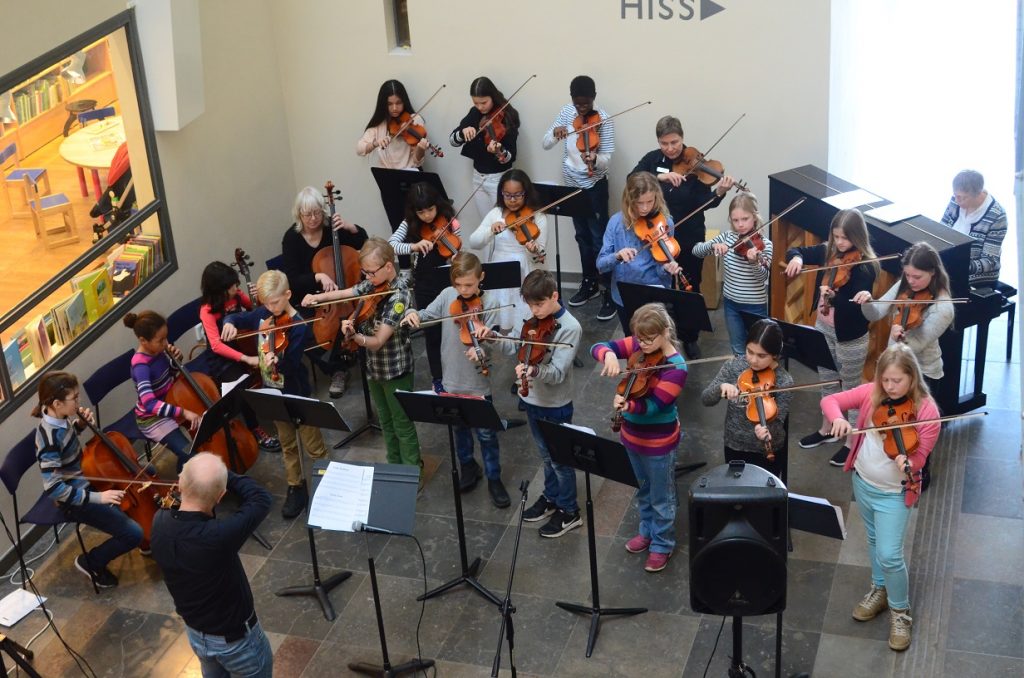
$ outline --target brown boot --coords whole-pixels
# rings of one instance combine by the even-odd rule
[[[887,594],[885,587],[878,587],[872,584],[870,591],[858,604],[855,608],[852,614],[853,618],[858,621],[869,621],[888,608]]]
[[[911,641],[911,635],[912,619],[909,615],[909,609],[901,610],[890,609],[890,624],[889,645],[892,650],[901,652],[909,648]]]

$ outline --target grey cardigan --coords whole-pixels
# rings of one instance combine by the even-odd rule
[[[954,314],[953,304],[945,300],[950,298],[947,293],[939,296],[936,302],[927,306],[923,313],[923,322],[919,327],[905,331],[905,342],[913,351],[925,376],[934,379],[940,379],[944,375],[939,338],[953,324]],[[894,305],[869,302],[862,305],[862,312],[869,321],[876,321],[883,318],[892,311]],[[896,298],[900,283],[898,280],[880,299],[885,300],[892,300]],[[890,339],[889,344],[894,342]]]

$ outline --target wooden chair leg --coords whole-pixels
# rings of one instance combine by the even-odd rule
[[[99,588],[97,583],[90,562],[89,564],[88,555],[80,529],[80,523],[76,522],[75,527],[77,537],[83,554],[86,558],[86,564],[89,568],[90,574],[90,578],[92,582],[94,590],[97,595],[99,594]]]

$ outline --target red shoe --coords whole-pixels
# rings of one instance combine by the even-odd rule
[[[626,550],[631,553],[640,553],[647,550],[651,543],[651,539],[641,535],[637,535],[628,541],[625,545]]]
[[[659,572],[666,568],[669,559],[671,555],[670,553],[662,553],[650,552],[646,561],[644,569],[648,572]]]

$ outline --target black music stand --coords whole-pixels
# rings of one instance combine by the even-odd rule
[[[590,477],[592,473],[613,481],[633,487],[639,487],[635,474],[624,447],[619,442],[606,439],[571,426],[540,420],[538,424],[553,461],[559,464],[583,471],[585,476],[587,529],[592,602],[590,606],[579,603],[556,602],[557,606],[567,611],[591,616],[586,652],[586,658],[591,656],[599,633],[601,617],[605,615],[634,615],[647,612],[647,608],[601,608],[600,604],[593,502]]]
[[[481,562],[480,556],[469,563],[467,553],[461,494],[459,489],[458,464],[454,439],[454,426],[500,430],[505,428],[492,403],[486,399],[428,392],[412,392],[399,390],[395,392],[395,396],[411,421],[447,426],[452,470],[452,484],[455,507],[461,571],[459,576],[420,596],[416,600],[425,600],[439,595],[461,584],[467,584],[496,606],[501,606],[501,600],[478,581],[477,576]]]
[[[383,204],[392,232],[396,231],[398,227],[405,218],[406,195],[413,184],[423,182],[429,183],[435,187],[443,198],[449,199],[439,175],[431,172],[419,171],[412,169],[393,169],[378,167],[371,167],[371,172],[378,186]]]
[[[360,368],[360,374],[363,390],[364,407],[366,415],[366,421],[361,425],[355,429],[344,429],[352,432],[333,446],[333,449],[339,449],[358,437],[365,432],[371,430],[381,431],[380,425],[374,420],[372,403],[368,384],[367,369],[367,351],[365,347],[358,347],[358,360]]]
[[[783,354],[784,366],[788,371],[790,358],[816,372],[819,367],[838,371],[824,336],[820,331],[813,327],[781,321],[774,319],[783,331],[784,341]],[[755,322],[764,318],[741,311],[740,314],[747,329]]]
[[[313,399],[283,394],[272,389],[246,390],[243,397],[257,415],[264,420],[287,422],[296,428],[296,439],[300,469],[304,479],[305,475],[303,460],[306,453],[298,429],[301,424],[334,430],[349,431],[348,426],[332,404]],[[340,583],[351,576],[351,572],[343,571],[321,581],[313,529],[307,522],[307,528],[313,573],[313,584],[287,587],[276,592],[277,596],[309,595],[317,598],[328,621],[332,621],[337,617],[329,597],[329,592]],[[306,514],[308,519],[311,493],[307,491]]]
[[[0,634],[0,668],[5,676],[8,674],[7,665],[3,658],[3,654],[7,654],[15,664],[19,668],[24,671],[29,678],[42,678],[41,674],[32,667],[30,663],[34,657],[33,651],[21,645],[4,634]]]
[[[344,462],[359,466],[373,466],[374,472],[367,525],[402,535],[412,535],[415,519],[415,508],[419,477],[419,468],[411,465]],[[367,662],[348,663],[348,668],[355,672],[388,678],[422,670],[434,666],[434,660],[417,658],[396,666],[391,665],[387,645],[374,559],[367,539],[367,550],[369,571],[382,655],[382,664],[378,665]],[[318,460],[314,463],[313,484],[317,487],[330,462],[326,460]]]
[[[519,261],[502,261],[482,263],[484,277],[480,284],[481,290],[496,289],[519,289],[522,284],[522,276]],[[436,277],[435,282],[440,289],[450,285],[450,275],[451,265],[447,264],[436,268],[435,273]]]
[[[497,678],[500,668],[502,649],[506,639],[509,643],[509,659],[511,671],[513,677],[517,675],[515,664],[514,647],[514,628],[512,615],[517,611],[511,601],[511,594],[523,524],[527,498],[529,481],[524,479],[521,483],[519,488],[521,495],[517,528],[506,586],[505,597],[500,606],[502,617],[502,622],[499,628],[497,648],[492,663],[491,678]]]

